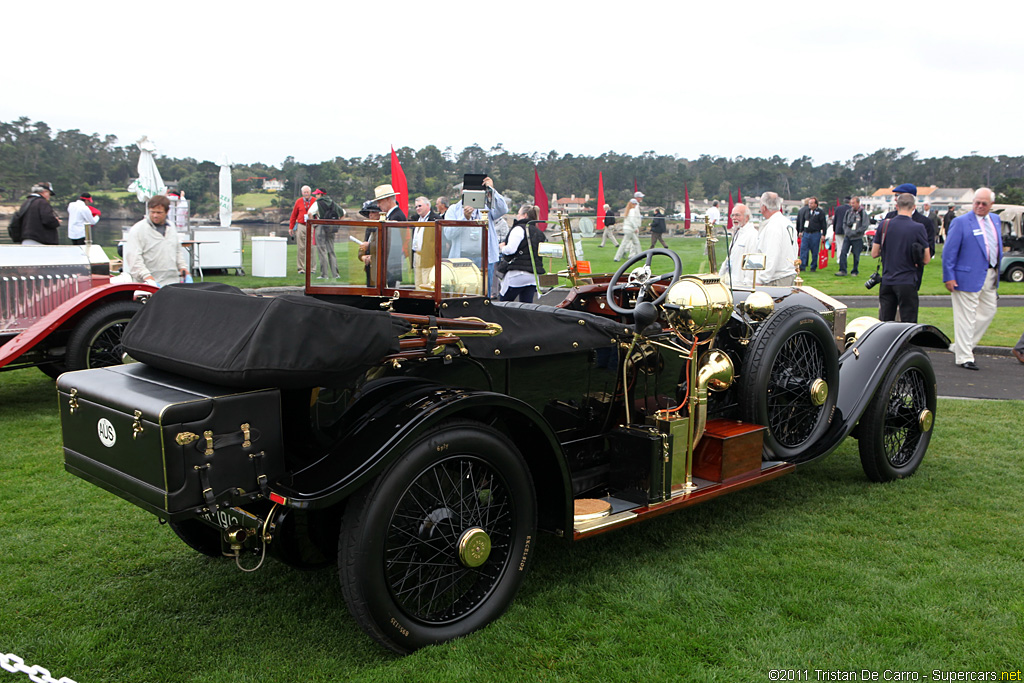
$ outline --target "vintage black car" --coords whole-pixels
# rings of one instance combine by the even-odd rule
[[[154,514],[194,550],[253,569],[268,556],[302,569],[338,562],[342,591],[356,621],[382,645],[401,654],[467,634],[500,617],[517,592],[541,530],[573,543],[779,477],[834,450],[848,435],[857,438],[866,476],[880,483],[914,474],[928,449],[936,407],[935,376],[923,347],[947,348],[949,341],[936,327],[862,319],[847,323],[845,305],[809,287],[729,289],[709,263],[689,274],[674,251],[645,251],[611,275],[581,275],[568,222],[562,226],[563,275],[572,285],[558,306],[499,302],[482,297],[487,231],[473,223],[420,223],[432,237],[422,273],[414,274],[403,249],[413,224],[323,221],[336,229],[340,280],[308,281],[303,295],[251,296],[224,285],[174,285],[158,291],[130,323],[123,345],[138,363],[63,374],[58,380],[66,469]],[[445,259],[441,247],[456,231],[482,233],[482,246]]]

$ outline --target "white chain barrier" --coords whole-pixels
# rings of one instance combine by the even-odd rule
[[[24,660],[17,655],[0,653],[0,668],[13,673],[23,673],[28,674],[30,680],[36,683],[76,683],[72,679],[65,677],[58,679],[54,679],[46,668],[38,665],[32,666],[25,665]]]

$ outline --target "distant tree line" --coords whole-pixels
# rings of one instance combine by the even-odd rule
[[[683,198],[685,185],[692,200],[723,199],[740,189],[746,198],[771,190],[790,200],[815,195],[825,204],[847,195],[864,194],[903,182],[944,187],[993,187],[1006,203],[1024,203],[1024,157],[994,156],[923,158],[902,148],[885,148],[847,160],[814,165],[808,155],[793,160],[782,158],[701,156],[693,160],[647,152],[637,156],[609,152],[595,156],[509,152],[500,144],[487,150],[474,143],[461,151],[429,145],[418,150],[406,146],[397,150],[413,198],[421,194],[432,197],[449,194],[465,173],[489,173],[498,189],[515,204],[533,197],[535,167],[547,192],[561,197],[591,195],[591,206],[596,202],[598,174],[603,173],[606,200],[618,209],[632,195],[634,183],[646,194],[646,204],[669,207]],[[37,179],[54,182],[62,200],[83,191],[125,189],[135,175],[139,152],[135,144],[120,146],[115,135],[84,134],[79,130],[54,131],[46,124],[23,117],[11,123],[0,122],[0,184],[7,202],[23,195]],[[314,164],[301,164],[289,155],[279,167],[258,163],[233,165],[233,194],[260,191],[263,177],[283,179],[285,186],[275,203],[289,207],[303,184],[323,188],[345,206],[356,207],[373,195],[373,187],[390,181],[390,153],[349,158],[337,157]],[[156,159],[163,178],[183,190],[200,212],[216,210],[219,167],[214,162],[164,157]]]

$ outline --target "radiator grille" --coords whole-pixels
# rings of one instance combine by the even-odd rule
[[[0,275],[0,334],[16,334],[22,332],[44,316],[88,287],[87,280],[78,273],[62,273],[58,272],[32,275]]]

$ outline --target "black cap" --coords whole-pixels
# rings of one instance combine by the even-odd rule
[[[370,212],[376,212],[380,214],[381,210],[375,200],[368,200],[363,203],[361,208],[359,214],[365,217],[369,217]]]

